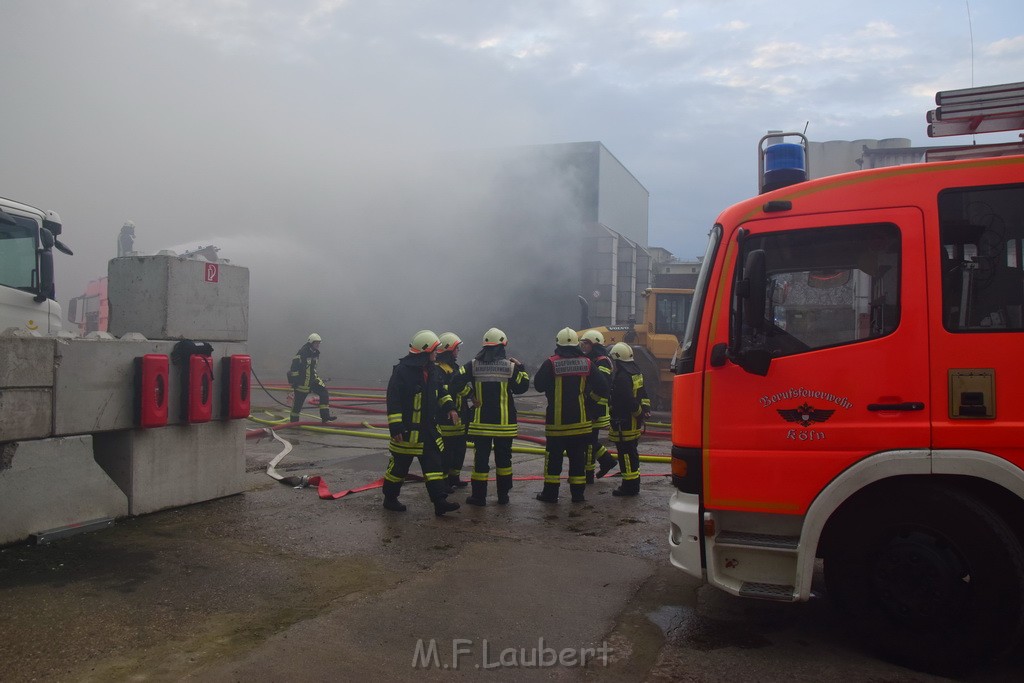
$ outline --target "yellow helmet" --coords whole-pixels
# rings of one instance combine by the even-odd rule
[[[634,357],[633,351],[631,346],[623,342],[618,342],[611,347],[609,354],[614,359],[624,361],[632,361]]]
[[[507,338],[504,332],[497,328],[492,327],[483,335],[483,346],[495,346],[500,345],[504,346],[507,345]]]
[[[567,327],[559,331],[556,336],[556,344],[559,346],[578,346],[579,342],[579,337],[574,329]]]
[[[438,337],[433,331],[427,330],[421,330],[414,335],[411,340],[409,346],[409,351],[414,354],[425,353],[429,353],[437,349],[441,342]]]
[[[454,351],[462,342],[461,338],[453,332],[446,332],[439,335],[440,346],[439,351],[445,352],[446,351]]]
[[[316,333],[313,333],[308,336],[307,343],[321,342],[322,340],[320,335]]]
[[[581,341],[585,340],[598,345],[604,345],[604,340],[603,335],[598,330],[590,329],[580,334],[579,337]]]

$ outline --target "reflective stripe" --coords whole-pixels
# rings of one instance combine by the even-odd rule
[[[399,477],[392,474],[392,470],[395,465],[395,461],[393,457],[390,459],[384,475],[385,480],[392,483],[399,483],[403,481],[403,477]]]
[[[518,435],[518,424],[499,425],[480,422],[471,422],[466,433],[471,436],[513,437]]]
[[[581,476],[568,476],[568,484],[573,485],[586,484],[586,476],[585,475]]]
[[[589,434],[593,431],[590,421],[583,422],[564,425],[545,425],[545,432],[546,436],[568,436]]]
[[[514,473],[512,467],[500,467],[495,469],[497,476],[510,476]]]
[[[544,484],[560,484],[560,475],[553,475],[545,474],[544,479]],[[585,482],[585,476],[584,479]]]

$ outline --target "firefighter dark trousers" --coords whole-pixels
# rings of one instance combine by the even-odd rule
[[[464,465],[467,446],[467,438],[464,434],[460,436],[449,436],[443,437],[444,451],[442,455],[443,459],[443,470],[451,483],[456,483],[459,479],[461,475],[461,471]]]
[[[403,483],[413,461],[418,457],[423,475],[425,484],[430,500],[435,503],[446,500],[447,496],[441,453],[434,440],[429,440],[424,443],[423,453],[418,456],[392,453],[390,460],[384,475],[384,481],[382,488],[385,499],[394,500],[398,498]]]
[[[471,476],[472,486],[472,496],[475,500],[486,498],[489,471],[490,455],[493,447],[496,478],[496,487],[499,503],[508,502],[508,493],[513,486],[512,453],[513,437],[494,437],[474,435],[473,440],[475,448],[473,472]]]
[[[544,480],[544,489],[538,498],[550,502],[557,500],[563,466],[563,457],[568,457],[569,463],[568,481],[573,501],[583,502],[586,482],[585,470],[587,449],[592,437],[589,433],[575,436],[546,437],[546,464]]]
[[[593,479],[593,475],[597,466],[600,465],[600,469],[604,474],[611,469],[615,463],[615,459],[609,452],[601,440],[601,428],[594,428],[590,436],[590,441],[587,448],[586,472],[588,476],[588,481]]]
[[[618,460],[622,476],[622,483],[619,490],[621,494],[634,495],[639,492],[640,482],[640,459],[638,451],[638,440],[615,441],[616,449],[618,453]]]
[[[302,408],[309,393],[312,393],[318,396],[320,402],[319,407],[319,413],[322,421],[327,421],[330,416],[330,397],[326,386],[321,384],[310,387],[308,391],[302,391],[298,388],[293,387],[294,398],[290,418],[290,422],[298,422]]]

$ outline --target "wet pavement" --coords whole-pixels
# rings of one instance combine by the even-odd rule
[[[667,558],[667,501],[672,489],[666,476],[644,477],[640,498],[613,498],[618,478],[600,480],[588,489],[587,503],[570,504],[567,489],[556,506],[535,501],[541,481],[516,481],[510,506],[496,506],[492,484],[487,508],[465,507],[442,518],[435,517],[422,483],[406,483],[401,499],[410,507],[404,514],[383,511],[377,489],[321,501],[313,488],[293,489],[265,475],[266,464],[282,449],[276,440],[248,441],[245,494],[118,522],[113,527],[43,545],[0,548],[0,679],[6,681],[167,681],[410,680],[497,680],[726,681],[942,681],[874,659],[849,638],[824,599],[796,605],[740,600],[703,586],[669,565]],[[282,433],[295,447],[277,469],[283,474],[321,474],[335,491],[378,480],[387,462],[386,441],[295,430]],[[1001,662],[969,679],[980,681],[1016,681],[1024,677],[1024,662]],[[541,475],[540,454],[514,454],[515,475]],[[668,454],[668,442],[646,442],[640,452]],[[667,464],[643,463],[644,474],[668,473]],[[521,405],[537,408],[539,398],[530,395]],[[523,425],[523,433],[540,434],[540,427]]]

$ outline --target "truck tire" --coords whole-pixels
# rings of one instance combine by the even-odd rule
[[[635,345],[631,347],[634,353],[634,360],[644,377],[644,387],[651,403],[652,411],[663,410],[666,403],[661,394],[660,373],[657,360],[646,347]]]
[[[1000,654],[1019,641],[1024,630],[1024,548],[1005,520],[979,499],[945,484],[920,483],[910,486],[890,487],[839,511],[824,555],[826,588],[829,599],[846,614],[850,627],[880,656],[915,669],[948,676],[961,676],[978,663]]]

